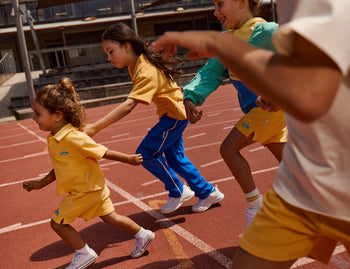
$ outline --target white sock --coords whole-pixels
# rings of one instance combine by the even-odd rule
[[[256,187],[254,190],[248,193],[245,193],[244,195],[247,201],[248,207],[251,208],[261,208],[262,206],[263,198],[258,189]]]
[[[135,236],[135,237],[139,237],[143,235],[142,234],[146,231],[142,226],[141,228]]]
[[[82,248],[75,251],[82,254],[84,253],[88,253],[89,251],[88,252],[89,248],[89,247],[86,243],[85,246]]]

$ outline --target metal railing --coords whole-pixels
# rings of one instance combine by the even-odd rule
[[[9,59],[11,56],[11,54],[6,52],[2,58],[0,60],[0,85],[13,75],[11,72],[10,66]]]

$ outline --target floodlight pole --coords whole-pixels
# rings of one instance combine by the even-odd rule
[[[276,16],[275,3],[274,2],[276,1],[272,0],[271,1],[271,5],[272,19],[275,23],[276,21]]]
[[[19,8],[19,4],[18,0],[12,0],[13,8],[14,11],[18,37],[20,50],[21,54],[23,68],[25,73],[28,92],[31,104],[33,103],[35,94],[34,89],[34,88],[29,62],[27,50],[23,28],[22,20],[21,16],[21,12]]]
[[[134,0],[130,0],[131,6],[131,17],[133,28],[134,31],[137,36],[138,34],[138,32],[136,18],[135,11]]]

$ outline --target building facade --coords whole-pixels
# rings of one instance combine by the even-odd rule
[[[220,25],[213,15],[214,7],[211,0],[199,0],[181,1],[144,9],[147,5],[145,0],[135,0],[134,4],[135,16],[131,17],[132,9],[131,0],[93,0],[45,8],[37,9],[38,1],[20,1],[20,8],[25,13],[29,11],[31,18],[24,14],[22,17],[31,70],[41,70],[40,61],[36,44],[40,49],[41,55],[46,69],[59,67],[92,64],[106,62],[106,57],[100,46],[100,38],[103,31],[114,22],[121,21],[133,26],[138,33],[146,39],[153,39],[168,30],[179,30],[198,29],[202,30],[213,29],[220,30]],[[1,1],[0,8],[0,59],[6,55],[9,63],[7,72],[22,72],[19,46],[15,17],[11,15],[12,5],[11,1]],[[34,27],[34,36],[29,23]]]
[[[60,67],[94,64],[106,62],[106,57],[101,48],[100,39],[102,32],[111,24],[118,21],[124,22],[133,27],[135,31],[146,39],[152,40],[166,31],[177,30],[221,30],[221,26],[213,14],[214,8],[212,0],[185,0],[173,2],[165,0],[165,4],[150,6],[156,1],[142,0],[95,0],[78,2],[62,5],[40,8],[45,1],[19,0],[20,8],[23,13],[22,19],[31,70],[50,69]],[[13,13],[11,0],[1,0],[0,5],[0,59],[4,59],[0,68],[1,73],[10,73],[23,72],[20,56],[20,51],[15,20]],[[270,5],[263,5],[262,14],[266,19],[271,20]],[[40,55],[43,60],[40,64]],[[263,2],[268,4],[269,0]],[[34,31],[31,31],[31,24]]]

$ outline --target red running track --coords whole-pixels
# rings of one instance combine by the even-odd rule
[[[158,209],[166,202],[167,195],[162,183],[145,170],[142,166],[136,167],[102,159],[101,164],[111,191],[111,198],[119,214],[127,215],[144,227],[154,231],[157,235],[145,255],[138,259],[130,259],[129,254],[134,245],[134,239],[127,233],[102,223],[98,218],[87,222],[79,219],[72,224],[81,234],[86,241],[98,254],[100,258],[89,268],[134,268],[153,269],[157,268],[184,269],[229,268],[240,234],[244,231],[245,217],[245,201],[241,190],[222,160],[219,151],[220,143],[242,115],[238,105],[235,91],[231,85],[224,85],[211,95],[202,107],[204,114],[202,120],[194,125],[189,125],[183,134],[186,154],[207,180],[217,185],[225,195],[225,199],[204,213],[191,213],[191,206],[197,202],[197,198],[193,198],[175,212],[163,216]],[[51,162],[47,153],[46,142],[47,132],[40,131],[34,121],[30,119],[10,123],[0,124],[0,148],[2,152],[0,159],[0,206],[1,210],[0,227],[0,269],[64,268],[70,263],[74,251],[51,230],[49,222],[52,213],[62,198],[56,196],[54,183],[41,190],[28,193],[22,187],[22,181],[30,179],[41,179],[51,168]],[[156,123],[157,118],[154,104],[148,106],[140,105],[128,116],[107,128],[94,137],[96,141],[118,151],[132,153],[150,128]],[[257,185],[261,192],[265,192],[272,184],[278,164],[270,152],[258,144],[253,144],[241,152],[249,161]],[[340,244],[334,254],[331,262],[327,267],[308,259],[299,259],[293,268],[350,268],[349,258]],[[115,105],[87,109],[89,121],[94,122],[112,109]]]

